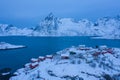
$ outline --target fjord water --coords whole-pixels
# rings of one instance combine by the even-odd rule
[[[75,46],[81,45],[83,44],[87,46],[95,47],[97,45],[107,45],[109,47],[116,47],[120,48],[120,40],[102,39],[91,39],[91,37],[26,37],[10,36],[12,37],[9,36],[5,37],[0,37],[0,42],[6,42],[11,44],[22,45],[24,45],[28,47],[26,48],[11,50],[1,50],[0,53],[0,68],[12,68],[13,72],[14,71],[18,69],[23,67],[23,65],[29,62],[30,62],[31,57],[32,58],[37,58],[39,56],[44,56],[48,54],[53,54],[58,51],[72,46],[74,45]]]

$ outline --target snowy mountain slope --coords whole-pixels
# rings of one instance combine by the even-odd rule
[[[70,35],[76,36],[80,36],[87,35],[85,36],[89,35],[92,35],[91,28],[93,24],[89,21],[85,19],[78,21],[80,22],[75,22],[73,19],[69,18],[65,18],[60,20],[61,24],[60,23],[58,31],[60,35],[65,35],[69,36]]]
[[[106,17],[98,19],[95,23],[92,22],[86,19],[79,20],[78,22],[75,22],[74,19],[68,18],[61,18],[61,19],[56,17],[51,13],[40,22],[37,26],[31,29],[32,28],[18,28],[12,25],[0,24],[0,36],[4,36],[9,35],[9,36],[13,35],[26,36],[100,36],[104,38],[120,39],[120,18],[119,16],[111,18],[112,17]]]
[[[27,36],[32,35],[30,34],[34,31],[32,29],[26,28],[18,28],[12,25],[2,24],[0,24],[0,36],[18,36],[16,35],[23,36]]]
[[[16,76],[11,77],[10,80],[120,80],[120,62],[119,64],[120,58],[120,49],[116,48],[109,48],[105,46],[101,46],[98,48],[94,48],[82,46],[80,45],[81,46],[68,48],[67,49],[57,52],[57,54],[53,55],[51,55],[53,57],[48,56],[44,57],[40,57],[35,59],[30,59],[33,61],[31,62],[26,64],[25,67],[20,69],[15,72]],[[31,67],[31,65],[35,66],[36,67]],[[37,64],[39,65],[36,65]]]
[[[104,18],[99,19],[96,23],[98,25],[94,27],[96,28],[94,29],[97,29],[97,33],[95,34],[99,34],[98,33],[102,36],[104,37],[108,37],[119,38],[120,36],[120,20],[119,20],[115,18],[112,18],[106,17]]]

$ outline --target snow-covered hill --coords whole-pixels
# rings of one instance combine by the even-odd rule
[[[79,45],[81,46],[68,48],[67,49],[60,51],[55,54],[51,55],[48,55],[44,57],[34,58],[31,59],[31,62],[26,64],[25,67],[20,69],[15,72],[15,76],[11,77],[10,80],[120,80],[120,49],[116,48],[109,48],[105,46],[95,47],[97,48],[87,47],[83,46],[85,45]]]
[[[51,13],[40,22],[36,27],[32,28],[19,28],[15,27],[12,25],[8,25],[0,24],[0,36],[4,36],[8,35],[9,36],[13,35],[26,36],[103,36],[101,37],[105,38],[120,39],[120,16],[115,17],[111,18],[112,17],[106,17],[98,19],[95,23],[92,22],[86,19],[79,20],[78,22],[74,21],[74,19],[68,18],[61,18],[61,19],[56,17]]]

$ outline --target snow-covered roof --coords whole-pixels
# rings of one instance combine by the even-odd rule
[[[103,45],[98,48],[102,49],[106,49],[108,47],[105,45]]]
[[[34,66],[38,65],[38,62],[34,62],[36,63],[31,63],[32,66]]]
[[[38,61],[38,59],[34,58],[32,58],[31,61]]]
[[[76,51],[76,48],[70,48],[69,51]]]
[[[53,55],[46,55],[46,57],[53,57]]]
[[[41,59],[45,58],[46,57],[40,56],[38,57]]]
[[[61,54],[61,58],[62,56],[66,56],[69,57],[69,54]]]

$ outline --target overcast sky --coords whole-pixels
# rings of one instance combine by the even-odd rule
[[[82,18],[88,18],[90,20],[96,20],[98,18],[106,16],[114,16],[118,14],[120,14],[120,0],[0,0],[0,23],[5,23],[12,24],[18,26],[30,27],[34,26],[39,23],[41,19],[42,19],[46,16],[51,12],[53,12],[55,16],[60,17],[60,18],[63,17],[69,18],[68,17],[74,18],[78,20]]]

